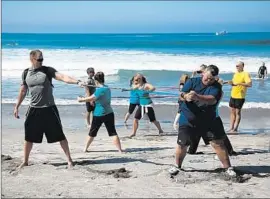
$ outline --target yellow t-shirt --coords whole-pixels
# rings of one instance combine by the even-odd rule
[[[250,73],[242,71],[244,72],[236,72],[234,75],[232,80],[233,84],[244,83],[250,83],[251,81],[251,79],[249,74]],[[232,98],[239,99],[244,99],[246,95],[247,89],[247,87],[239,85],[237,86],[232,86],[231,95]]]

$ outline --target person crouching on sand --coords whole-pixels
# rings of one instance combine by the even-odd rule
[[[163,131],[161,128],[160,123],[156,120],[155,113],[153,107],[153,103],[149,95],[149,93],[154,91],[155,89],[155,87],[147,82],[145,77],[144,76],[140,74],[136,74],[134,77],[134,82],[133,87],[132,89],[137,92],[136,93],[139,97],[139,99],[140,105],[135,114],[135,116],[133,124],[133,131],[131,135],[130,134],[130,138],[136,136],[136,133],[139,125],[138,123],[141,118],[143,118],[143,117],[145,113],[148,115],[150,122],[154,123],[154,125],[158,128],[159,132],[160,135],[161,133],[162,135]]]
[[[109,136],[113,138],[113,141],[117,148],[119,152],[123,152],[120,141],[115,128],[115,121],[114,114],[113,110],[111,106],[111,92],[110,88],[106,85],[104,84],[105,82],[104,73],[102,72],[97,72],[94,77],[95,82],[96,86],[96,90],[92,96],[88,97],[78,97],[78,102],[95,102],[95,107],[93,115],[93,118],[91,126],[87,143],[84,152],[88,152],[88,149],[90,145],[93,141],[96,136],[99,129],[104,122],[106,128],[109,135]]]

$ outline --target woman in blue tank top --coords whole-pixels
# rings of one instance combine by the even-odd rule
[[[135,114],[135,116],[133,124],[133,131],[130,137],[134,137],[136,134],[139,124],[140,123],[138,123],[141,118],[143,118],[144,114],[147,114],[149,118],[150,122],[154,123],[154,124],[158,129],[160,134],[164,132],[163,131],[161,128],[160,123],[156,120],[155,113],[153,107],[152,99],[150,97],[149,93],[153,92],[155,89],[155,87],[147,82],[145,77],[144,76],[140,74],[136,74],[134,77],[134,81],[133,88],[132,88],[136,93],[139,97],[139,101],[140,105]]]
[[[131,90],[130,93],[129,107],[128,111],[125,116],[124,123],[126,123],[130,116],[134,111],[137,105],[138,106],[140,105],[139,101],[139,97],[136,92],[135,90]],[[130,86],[132,89],[132,86],[134,81],[134,77],[132,77],[132,79],[130,81]]]
[[[104,72],[97,72],[94,77],[96,88],[95,92],[90,96],[88,97],[78,97],[78,102],[95,102],[95,107],[93,115],[93,120],[91,125],[87,142],[84,152],[88,152],[88,149],[91,143],[92,143],[98,132],[103,123],[104,123],[105,126],[107,130],[109,136],[112,137],[114,143],[119,152],[123,152],[122,151],[120,140],[116,131],[115,124],[115,119],[113,110],[111,106],[111,92],[110,88],[105,84]]]

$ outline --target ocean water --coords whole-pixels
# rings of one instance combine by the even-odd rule
[[[103,71],[106,76],[106,83],[110,86],[117,89],[112,89],[113,104],[122,105],[128,104],[129,92],[121,92],[120,88],[128,88],[129,80],[136,72],[141,72],[146,76],[148,81],[157,87],[153,100],[155,104],[176,104],[178,92],[173,87],[177,86],[181,74],[186,73],[190,74],[192,70],[197,70],[201,64],[214,64],[218,66],[221,72],[220,75],[224,80],[230,80],[235,72],[235,65],[237,61],[241,60],[245,62],[245,70],[251,73],[253,81],[253,87],[248,89],[248,91],[244,108],[270,108],[270,94],[269,96],[270,83],[270,79],[260,80],[255,76],[263,60],[268,67],[270,64],[270,33],[231,33],[224,35],[216,36],[215,33],[165,34],[16,34],[2,33],[2,103],[15,103],[17,97],[20,84],[22,71],[30,66],[29,55],[30,50],[35,49],[42,49],[44,56],[44,65],[54,67],[59,71],[78,78],[87,79],[86,72],[87,67],[93,67],[98,71]],[[78,95],[84,95],[84,90],[74,85],[68,85],[54,80],[53,83],[55,87],[54,92],[56,103],[62,105],[77,104],[76,99]],[[225,95],[221,104],[228,107],[228,102],[230,95],[230,86],[226,85],[223,88]],[[27,104],[30,98],[27,98],[24,103]]]

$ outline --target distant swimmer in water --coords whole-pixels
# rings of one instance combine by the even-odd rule
[[[267,78],[267,67],[266,67],[264,62],[262,62],[262,66],[259,68],[258,73],[258,77],[262,79]]]

